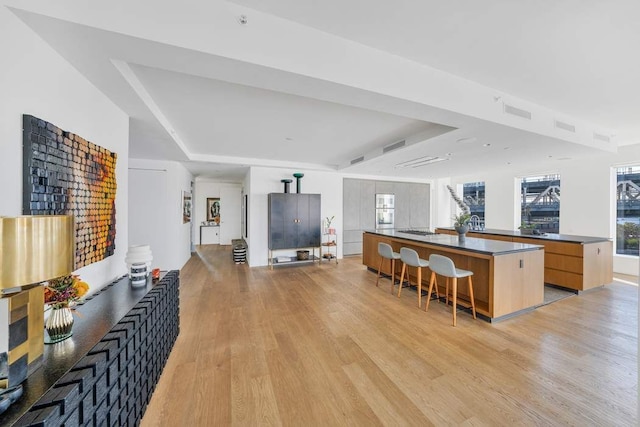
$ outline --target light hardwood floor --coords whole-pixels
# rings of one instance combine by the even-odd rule
[[[417,309],[415,291],[403,291],[401,299],[390,293],[390,280],[381,278],[379,289],[375,287],[376,274],[366,270],[357,256],[336,263],[269,270],[233,264],[229,246],[202,245],[181,272],[181,331],[143,420],[142,426],[312,425],[333,426],[347,425],[486,426],[633,426],[637,425],[637,383],[638,287],[617,283],[553,303],[512,319],[494,324],[472,319],[469,313],[458,311],[458,327],[451,327],[451,310],[442,303],[431,303],[429,312]]]

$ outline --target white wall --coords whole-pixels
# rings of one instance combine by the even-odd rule
[[[126,272],[124,258],[128,244],[128,217],[127,213],[128,183],[128,117],[70,65],[4,7],[0,7],[0,57],[3,61],[0,70],[0,176],[4,185],[0,186],[0,216],[14,216],[22,214],[22,114],[30,114],[52,123],[61,128],[75,133],[92,142],[118,154],[116,166],[117,191],[116,196],[116,253],[102,261],[81,268],[76,272],[91,285],[90,292],[94,292]]]
[[[182,197],[183,191],[191,191],[190,185],[193,178],[186,168],[177,162],[136,159],[130,159],[130,189],[129,210],[131,218],[129,233],[131,245],[142,244],[150,244],[154,259],[153,266],[164,270],[181,269],[191,256],[191,223],[183,223],[182,212]]]
[[[603,153],[584,158],[561,161],[556,160],[536,165],[527,165],[501,171],[478,172],[471,175],[454,177],[451,182],[458,184],[466,182],[485,181],[486,195],[486,227],[514,230],[520,223],[519,177],[555,173],[560,173],[561,188],[560,233],[566,234],[615,238],[615,175],[612,168],[627,165],[640,165],[640,145],[619,147],[618,153]],[[638,275],[638,257],[614,255],[614,272],[633,275]]]
[[[283,193],[283,185],[280,180],[286,178],[290,178],[294,180],[291,185],[291,191],[296,193],[296,181],[291,175],[296,172],[301,172],[305,174],[301,182],[302,193],[315,194],[321,194],[321,215],[322,219],[335,215],[332,225],[340,237],[342,233],[343,217],[342,219],[343,176],[337,173],[297,170],[252,167],[249,173],[251,186],[245,188],[245,192],[250,191],[249,196],[250,217],[249,222],[249,263],[251,267],[268,265],[268,193]],[[338,258],[342,258],[342,246],[340,238],[338,242],[337,253]],[[287,253],[283,251],[278,252],[279,256]]]

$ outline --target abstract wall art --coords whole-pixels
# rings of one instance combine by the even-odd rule
[[[73,215],[75,222],[75,269],[104,259],[115,253],[116,219],[115,199],[116,195],[116,165],[117,155],[77,135],[30,115],[23,115],[23,215]]]

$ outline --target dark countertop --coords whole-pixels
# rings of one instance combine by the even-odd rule
[[[612,240],[609,238],[604,237],[582,236],[561,234],[549,233],[538,235],[523,234],[518,230],[483,229],[485,230],[470,230],[470,232],[481,234],[496,235],[519,237],[543,240],[556,241],[575,243],[584,244],[602,242]],[[436,227],[439,229],[449,230],[453,231],[454,227]]]
[[[29,376],[23,383],[23,395],[0,416],[0,426],[8,426],[13,424],[65,374],[103,338],[153,287],[150,275],[146,286],[132,288],[129,283],[129,278],[125,276],[110,283],[95,294],[90,295],[83,303],[75,306],[77,314],[74,315],[73,335],[64,341],[50,345],[45,345],[42,365]]]
[[[445,234],[439,234],[423,236],[401,232],[397,230],[389,229],[386,230],[382,229],[373,231],[364,231],[367,233],[375,234],[407,240],[422,243],[489,255],[493,256],[518,252],[529,251],[543,249],[543,246],[530,244],[508,242],[468,237],[468,235],[463,243],[458,242],[458,237]]]

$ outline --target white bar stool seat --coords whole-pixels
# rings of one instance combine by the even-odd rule
[[[425,309],[427,312],[429,305],[429,301],[433,286],[436,280],[436,274],[446,277],[446,292],[445,301],[448,305],[449,287],[449,282],[452,278],[452,306],[453,326],[456,326],[457,287],[457,279],[467,277],[468,281],[470,301],[472,306],[473,318],[476,319],[476,312],[473,291],[472,278],[473,272],[466,270],[456,268],[454,263],[450,258],[436,254],[431,254],[429,258],[429,266],[432,272],[429,287],[428,297]],[[436,293],[437,291],[437,283],[436,285]]]
[[[407,271],[407,279],[410,285],[408,266],[417,267],[417,278],[418,300],[418,307],[421,307],[422,274],[422,268],[429,267],[430,263],[423,259],[421,259],[416,251],[410,248],[402,247],[400,251],[401,260],[403,261],[403,266],[401,272],[401,276],[398,296],[400,298],[405,270]],[[436,287],[436,295],[438,292]]]
[[[378,253],[381,257],[379,266],[378,270],[378,274],[376,282],[376,286],[377,288],[380,277],[383,260],[387,259],[391,260],[391,293],[393,294],[394,287],[395,283],[395,260],[399,260],[402,256],[398,253],[393,251],[392,247],[386,243],[378,242]]]

